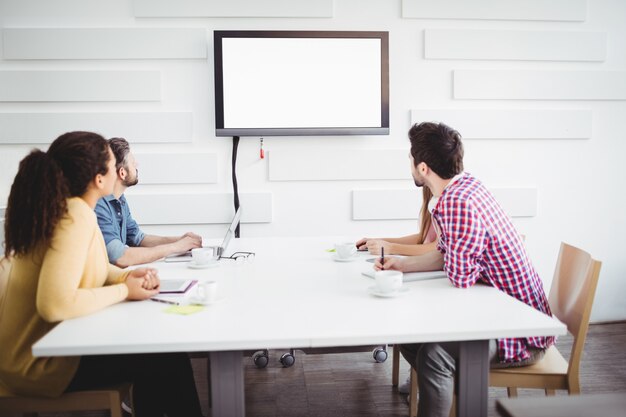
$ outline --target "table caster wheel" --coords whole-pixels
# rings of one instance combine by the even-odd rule
[[[291,353],[286,353],[281,356],[279,361],[283,366],[284,367],[291,367],[295,362],[295,356]]]
[[[268,365],[269,361],[268,351],[260,351],[255,353],[254,353],[252,358],[254,363],[256,367],[260,369],[264,368]]]
[[[380,348],[376,348],[373,352],[373,356],[374,360],[378,363],[382,363],[386,361],[388,356],[387,351],[385,350]]]

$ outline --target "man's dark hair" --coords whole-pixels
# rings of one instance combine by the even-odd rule
[[[408,135],[411,142],[411,154],[414,160],[415,166],[423,162],[442,179],[449,179],[463,171],[463,157],[464,153],[460,135],[457,131],[442,123],[423,122],[423,123],[413,125],[409,131]]]
[[[123,138],[119,138],[117,137],[109,139],[109,144],[112,151],[116,159],[116,171],[123,167],[127,169],[127,158],[130,152],[130,147],[128,142]]]

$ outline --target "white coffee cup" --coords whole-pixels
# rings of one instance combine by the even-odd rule
[[[400,290],[402,286],[403,282],[403,274],[401,271],[391,270],[384,270],[375,272],[375,278],[376,286],[377,290],[381,293],[392,293]]]
[[[195,297],[191,300],[201,304],[211,304],[217,300],[218,292],[218,281],[206,281],[204,282],[199,282],[197,285]]]
[[[217,255],[217,251],[215,247],[204,247],[200,248],[195,248],[191,250],[192,257],[192,261],[197,265],[208,265],[217,261],[218,257]]]
[[[338,243],[334,244],[336,256],[340,259],[347,259],[351,257],[355,254],[357,250],[355,242],[346,242],[342,243]]]

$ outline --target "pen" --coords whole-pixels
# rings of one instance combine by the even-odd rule
[[[176,305],[180,305],[180,303],[179,302],[167,300],[154,298],[150,298],[150,300],[157,302],[169,304]]]
[[[382,268],[380,269],[384,269],[384,247],[381,247],[381,256],[380,260],[381,266]]]

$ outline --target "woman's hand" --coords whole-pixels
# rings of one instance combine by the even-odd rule
[[[366,241],[366,246],[370,254],[377,255],[381,255],[381,248],[385,248],[385,253],[392,254],[391,249],[390,243],[386,241],[379,239],[371,239]]]
[[[355,244],[358,250],[363,250],[367,249],[367,246],[368,238],[365,237],[356,242],[356,244]]]
[[[125,282],[128,288],[128,293],[127,300],[143,300],[151,297],[157,294],[160,285],[160,281],[157,270],[152,268],[137,268],[139,269],[132,270],[127,277]]]
[[[158,289],[160,285],[160,280],[158,276],[158,270],[151,268],[139,268],[132,271],[129,275],[129,277],[143,278],[144,280],[142,287],[148,290]]]

